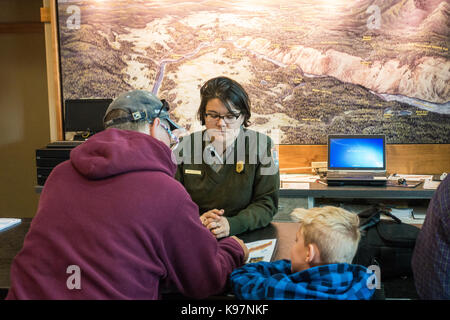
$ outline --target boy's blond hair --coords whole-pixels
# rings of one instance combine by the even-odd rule
[[[304,238],[305,245],[316,244],[320,252],[321,262],[326,264],[337,263],[351,263],[357,250],[360,238],[359,223],[359,217],[355,214],[341,208],[329,206],[307,209],[297,208],[291,213],[291,217],[295,220],[301,223],[300,227]]]

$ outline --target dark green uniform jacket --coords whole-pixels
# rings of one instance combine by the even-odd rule
[[[175,178],[183,184],[195,203],[199,206],[200,215],[212,209],[224,209],[224,214],[229,222],[230,228],[230,235],[234,235],[266,226],[270,223],[278,208],[279,186],[279,174],[278,161],[272,157],[273,145],[272,140],[265,135],[252,130],[242,129],[234,143],[234,151],[227,159],[218,173],[205,161],[204,153],[207,142],[203,141],[203,135],[205,131],[196,132],[184,138],[175,152],[179,164]]]

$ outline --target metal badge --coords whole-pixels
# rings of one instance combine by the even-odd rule
[[[244,162],[242,161],[238,161],[236,165],[236,171],[237,173],[241,173],[244,169]]]

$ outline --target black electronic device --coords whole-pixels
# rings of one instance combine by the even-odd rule
[[[91,135],[101,131],[104,129],[103,122],[103,118],[108,107],[112,101],[112,99],[69,99],[65,101],[65,107],[64,118],[65,132],[82,132],[81,134],[77,134],[75,140],[84,140]]]
[[[50,174],[54,167],[70,158],[70,153],[72,149],[76,147],[82,143],[82,141],[57,141],[48,144],[45,148],[37,149],[36,152],[37,183],[38,186],[43,186],[46,180]]]
[[[386,172],[386,144],[384,135],[370,135],[363,134],[359,135],[328,135],[328,157],[327,184],[331,186],[351,185],[385,186],[387,181]]]

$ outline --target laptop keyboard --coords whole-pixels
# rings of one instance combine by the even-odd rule
[[[373,179],[373,175],[357,175],[339,174],[331,174],[326,178],[333,178],[350,179]]]
[[[326,178],[343,179],[351,179],[360,180],[362,179],[367,180],[371,180],[375,178],[373,177],[385,177],[387,176],[383,173],[356,173],[329,173]]]

